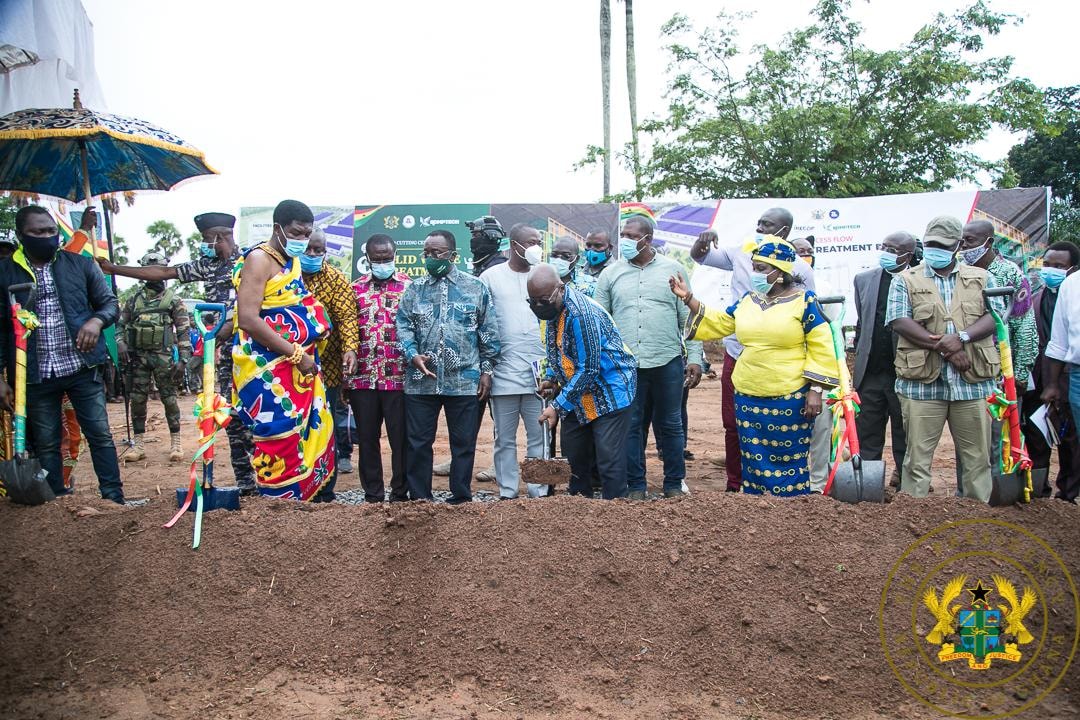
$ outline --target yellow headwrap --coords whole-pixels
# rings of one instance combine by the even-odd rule
[[[791,275],[797,256],[794,246],[778,236],[770,235],[764,235],[760,242],[754,239],[747,241],[743,247],[744,252],[752,253],[752,260],[768,264],[786,273]]]

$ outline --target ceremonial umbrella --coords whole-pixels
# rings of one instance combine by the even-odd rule
[[[73,108],[22,110],[0,117],[0,190],[53,196],[74,202],[87,201],[96,196],[126,191],[169,190],[188,178],[217,173],[205,161],[203,153],[172,133],[139,119],[97,112],[83,108],[76,90]]]

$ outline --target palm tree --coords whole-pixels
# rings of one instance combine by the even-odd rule
[[[631,0],[624,0],[625,5],[626,39],[626,59],[627,87],[630,111],[631,130],[632,164],[634,176],[634,196],[637,201],[642,201],[640,156],[639,149],[636,97],[636,66],[634,46],[633,10]]]
[[[611,110],[610,89],[611,23],[610,0],[601,0],[600,5],[601,74],[602,92],[603,130],[603,196],[605,200],[610,194],[611,149],[611,138],[610,115]]]

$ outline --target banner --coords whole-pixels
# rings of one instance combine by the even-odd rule
[[[731,199],[718,202],[710,225],[725,245],[739,247],[755,234],[757,220],[765,210],[779,206],[793,213],[794,225],[788,239],[815,236],[815,284],[820,295],[843,295],[847,298],[845,324],[854,326],[856,319],[853,297],[853,276],[865,270],[878,267],[879,244],[888,234],[905,230],[920,239],[929,220],[938,215],[952,215],[965,222],[977,219],[989,220],[995,226],[995,249],[1027,271],[1034,288],[1042,286],[1036,273],[1046,246],[1049,202],[1048,189],[1039,187],[983,191],[965,191],[835,199]],[[692,279],[695,295],[708,305],[725,306],[732,302],[729,272],[702,266],[696,269]],[[696,237],[675,235],[668,242],[688,248]]]
[[[310,206],[315,218],[315,227],[324,229],[326,235],[327,261],[349,277],[351,273],[353,246],[353,206]],[[270,206],[242,207],[236,230],[236,238],[239,248],[244,249],[269,239],[273,231],[273,223],[272,218],[274,207]]]

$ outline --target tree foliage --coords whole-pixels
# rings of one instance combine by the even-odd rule
[[[202,238],[201,234],[196,232],[184,238],[174,224],[165,220],[158,220],[147,227],[146,232],[155,242],[150,250],[161,252],[172,266],[198,257],[198,248]],[[178,283],[175,287],[175,293],[181,297],[201,300],[204,296],[199,283]]]
[[[993,12],[983,0],[953,15],[937,14],[899,48],[877,51],[862,42],[863,27],[849,17],[850,0],[818,0],[809,25],[789,32],[768,46],[756,45],[744,56],[739,46],[738,23],[747,16],[721,13],[715,26],[697,30],[684,15],[676,15],[663,28],[670,54],[667,116],[647,120],[641,128],[651,145],[642,180],[648,195],[661,196],[684,192],[706,197],[837,197],[944,190],[954,181],[969,181],[998,165],[977,156],[970,148],[995,126],[1014,131],[1043,130],[1048,122],[1042,92],[1028,80],[1011,75],[1012,57],[984,57],[984,38],[1019,20],[1015,16]],[[597,148],[590,148],[583,165],[598,158]]]

